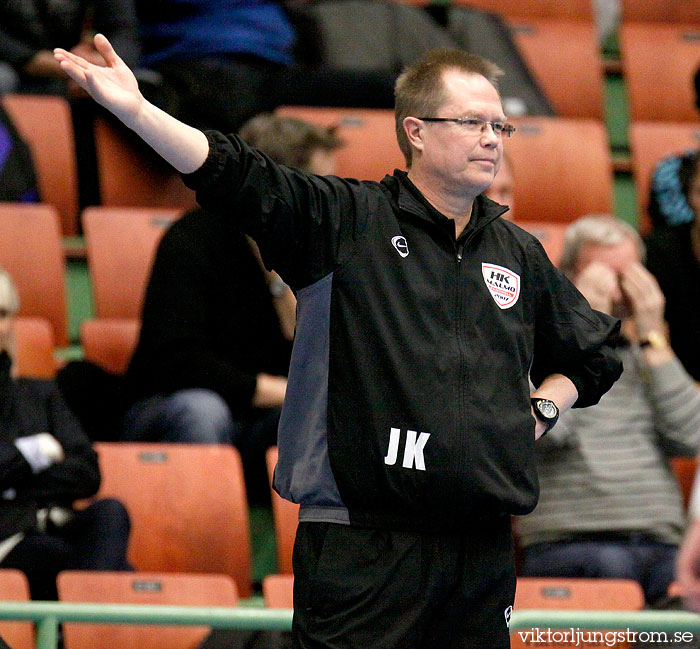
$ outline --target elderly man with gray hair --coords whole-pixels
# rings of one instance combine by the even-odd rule
[[[664,596],[674,576],[674,562],[685,524],[682,499],[668,459],[672,456],[697,454],[700,437],[700,393],[669,345],[664,318],[664,297],[654,277],[643,266],[644,246],[637,232],[626,223],[610,216],[587,216],[573,223],[566,232],[561,267],[596,309],[622,318],[622,345],[618,352],[625,367],[620,379],[596,406],[564,413],[555,429],[537,445],[538,466],[541,488],[540,501],[533,513],[520,519],[517,526],[524,549],[523,575],[535,576],[631,578],[639,582],[650,605]]]

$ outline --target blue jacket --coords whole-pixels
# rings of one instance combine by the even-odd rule
[[[277,3],[266,0],[142,0],[138,6],[144,55],[142,62],[144,66],[157,68],[159,64],[166,61],[196,59],[211,56],[225,56],[235,54],[253,55],[272,62],[286,64],[292,62],[291,49],[295,39],[295,32],[284,11]]]

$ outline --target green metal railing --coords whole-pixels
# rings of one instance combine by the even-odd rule
[[[0,602],[0,620],[31,621],[37,624],[37,649],[57,649],[59,623],[68,622],[110,624],[129,624],[206,626],[217,629],[266,630],[291,630],[292,610],[280,609],[146,605],[70,603],[66,602]],[[575,632],[604,629],[659,633],[700,632],[700,615],[687,612],[663,611],[613,611],[533,610],[514,611],[510,623],[511,634],[526,633],[522,637],[535,646],[542,643],[536,634],[551,630],[570,631],[575,642]],[[585,639],[580,646],[585,647]]]
[[[111,604],[96,604],[36,601],[32,602],[0,602],[0,620],[32,621],[36,623],[36,649],[56,649],[58,640],[58,625],[64,622],[75,622],[109,624],[133,624],[207,626],[216,629],[269,630],[291,630],[293,611],[284,609],[258,609],[248,608]]]

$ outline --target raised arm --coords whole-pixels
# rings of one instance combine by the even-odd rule
[[[106,62],[106,67],[95,65],[74,54],[58,47],[53,54],[63,70],[97,102],[111,112],[127,126],[135,132],[161,156],[181,173],[190,173],[198,169],[206,159],[209,151],[208,141],[202,132],[183,123],[161,110],[146,100],[140,92],[135,77],[129,68],[116,53],[104,35],[98,33],[94,39],[95,46]]]

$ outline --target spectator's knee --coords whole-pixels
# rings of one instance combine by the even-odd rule
[[[113,530],[118,529],[123,533],[128,535],[131,526],[129,514],[122,502],[114,498],[104,498],[92,503],[95,512],[104,523],[105,527],[108,527]]]
[[[610,545],[604,545],[599,551],[589,568],[591,576],[603,578],[623,578],[637,580],[640,578],[639,572],[633,557],[630,551],[622,546]]]
[[[188,443],[233,443],[235,427],[229,407],[223,398],[213,391],[201,389],[181,390],[170,397],[173,408],[171,418],[170,434],[168,441],[178,441]]]

